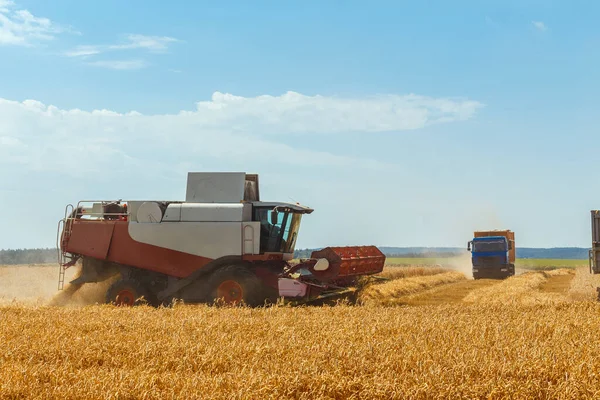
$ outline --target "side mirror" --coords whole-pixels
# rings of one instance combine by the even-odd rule
[[[471,246],[472,242],[470,241],[469,240],[467,247],[467,251],[471,251]]]
[[[278,214],[276,210],[272,210],[270,216],[270,220],[272,225],[276,225],[278,222]]]

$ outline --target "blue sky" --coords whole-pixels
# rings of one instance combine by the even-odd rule
[[[298,201],[316,208],[302,223],[299,247],[351,244],[402,246],[465,246],[474,229],[514,229],[520,247],[589,246],[589,209],[600,208],[600,193],[595,172],[598,141],[596,120],[600,34],[596,21],[600,5],[594,2],[522,1],[334,2],[210,2],[118,1],[87,2],[73,1],[0,0],[0,206],[6,213],[0,236],[0,248],[52,246],[64,205],[85,198],[184,199],[186,171],[244,171],[261,173],[262,196],[267,200]]]

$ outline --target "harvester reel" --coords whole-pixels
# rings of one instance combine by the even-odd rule
[[[153,304],[149,296],[149,292],[137,281],[132,279],[121,279],[112,284],[106,292],[106,303],[121,306],[131,306],[143,304],[144,301]]]
[[[207,302],[211,304],[239,305],[258,306],[264,304],[264,299],[268,297],[260,281],[251,270],[241,265],[230,265],[217,270],[209,277],[207,284],[208,291]]]

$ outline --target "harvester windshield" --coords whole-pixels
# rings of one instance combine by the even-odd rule
[[[286,253],[293,253],[294,251],[302,214],[297,212],[290,211],[276,211],[272,208],[255,208],[255,220],[260,221],[261,227],[260,249],[261,253],[269,252]]]

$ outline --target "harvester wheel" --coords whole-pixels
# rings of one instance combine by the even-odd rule
[[[224,267],[212,273],[207,282],[208,293],[207,303],[223,303],[227,305],[240,305],[243,303],[250,306],[256,306],[261,305],[266,297],[266,293],[262,293],[262,285],[260,281],[254,273],[246,267],[239,265],[233,265]]]
[[[118,306],[131,306],[138,305],[142,302],[139,300],[143,297],[148,302],[150,302],[148,291],[136,281],[131,279],[124,280],[118,280],[110,286],[106,293],[106,303],[110,304],[114,304]]]

